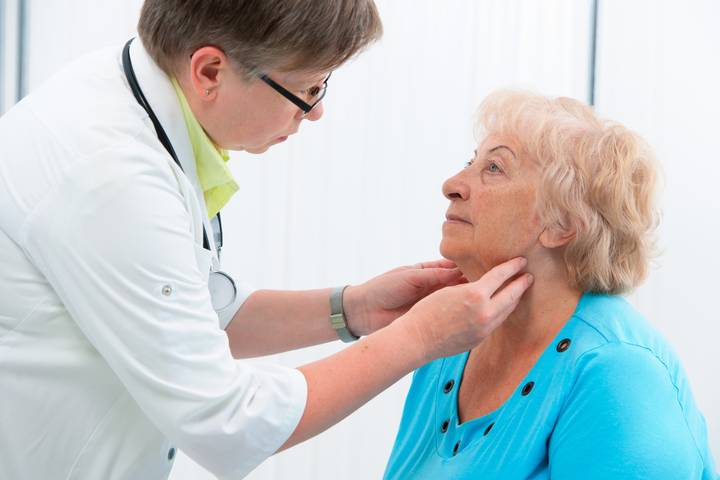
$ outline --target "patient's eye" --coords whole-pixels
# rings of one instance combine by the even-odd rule
[[[465,168],[469,167],[474,163],[474,159],[472,159],[468,161],[465,164]]]
[[[490,162],[486,168],[487,171],[491,173],[502,173],[502,171],[498,165],[494,162]]]

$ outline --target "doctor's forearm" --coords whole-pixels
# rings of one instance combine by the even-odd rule
[[[318,434],[340,421],[404,376],[430,360],[429,353],[425,351],[414,330],[407,322],[397,321],[332,356],[299,368],[304,375],[308,385],[308,395],[305,411],[296,429],[280,450],[291,447]]]
[[[253,293],[246,301],[226,329],[228,335],[233,356],[237,358],[256,357],[324,343],[338,339],[336,332],[332,328],[329,321],[330,310],[329,301],[330,289],[302,291],[286,291],[260,290]]]

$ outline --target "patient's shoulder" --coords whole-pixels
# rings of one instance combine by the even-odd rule
[[[646,392],[649,396],[650,380],[657,380],[653,385],[668,384],[675,390],[687,389],[687,381],[679,359],[666,339],[631,305],[623,297],[608,295],[585,294],[581,299],[572,318],[568,334],[572,342],[572,349],[568,350],[572,366],[569,373],[572,377],[572,384],[576,386],[587,380],[603,385],[613,384],[617,388],[622,384],[628,384],[626,388],[632,388],[635,383],[642,380],[646,385]]]
[[[665,364],[676,363],[676,356],[669,344],[641,313],[623,298],[615,295],[610,295],[586,293],[582,297],[570,321],[568,331],[572,338],[573,346],[571,355],[578,359],[585,354],[605,345],[612,344],[624,345],[628,347],[632,346],[651,352]],[[595,353],[606,356],[615,351],[612,347]],[[628,352],[634,350],[629,347]]]
[[[679,359],[669,344],[636,309],[620,297],[603,295],[585,295],[578,306],[569,331],[573,341],[570,367],[565,374],[565,386],[551,446],[557,457],[570,458],[557,453],[561,451],[572,452],[571,457],[583,458],[582,452],[606,448],[615,463],[607,468],[628,468],[628,464],[647,465],[669,449],[675,452],[675,459],[686,468],[704,468],[713,464],[709,454],[705,421],[693,397],[687,376]],[[669,462],[667,468],[681,468],[677,463]]]
[[[655,352],[644,346],[613,340],[585,352],[578,358],[572,372],[573,377],[557,419],[550,444],[550,454],[555,472],[563,471],[569,474],[557,478],[571,478],[571,472],[593,460],[597,475],[590,475],[586,478],[617,478],[640,469],[654,468],[658,473],[650,478],[699,478],[698,473],[713,466],[709,453],[705,422],[692,397],[687,380],[678,363],[669,364]],[[666,476],[672,472],[688,472],[677,477]],[[665,458],[668,452],[673,452],[672,458]]]

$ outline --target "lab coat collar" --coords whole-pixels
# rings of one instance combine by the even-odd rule
[[[196,163],[180,104],[170,79],[167,75],[154,61],[145,48],[140,39],[136,38],[130,45],[130,56],[137,80],[147,100],[171,142],[186,176],[194,189],[196,199],[199,203],[202,212],[208,212],[197,174]],[[210,245],[213,255],[213,263],[217,269],[219,263],[213,238],[213,229],[206,213],[203,217],[203,223],[210,238]]]

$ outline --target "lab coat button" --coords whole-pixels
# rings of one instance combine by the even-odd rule
[[[494,423],[490,423],[484,432],[484,434],[482,435],[487,436],[489,434],[494,425]]]
[[[448,393],[453,389],[454,385],[454,380],[450,380],[445,384],[444,389],[444,393]]]
[[[455,445],[453,449],[453,456],[457,455],[458,452],[460,447],[460,442],[458,441]]]
[[[165,296],[170,296],[172,293],[172,288],[170,285],[166,285],[162,287],[162,294]]]
[[[173,447],[171,447],[168,452],[168,460],[171,461],[174,459],[176,453],[176,449]]]

